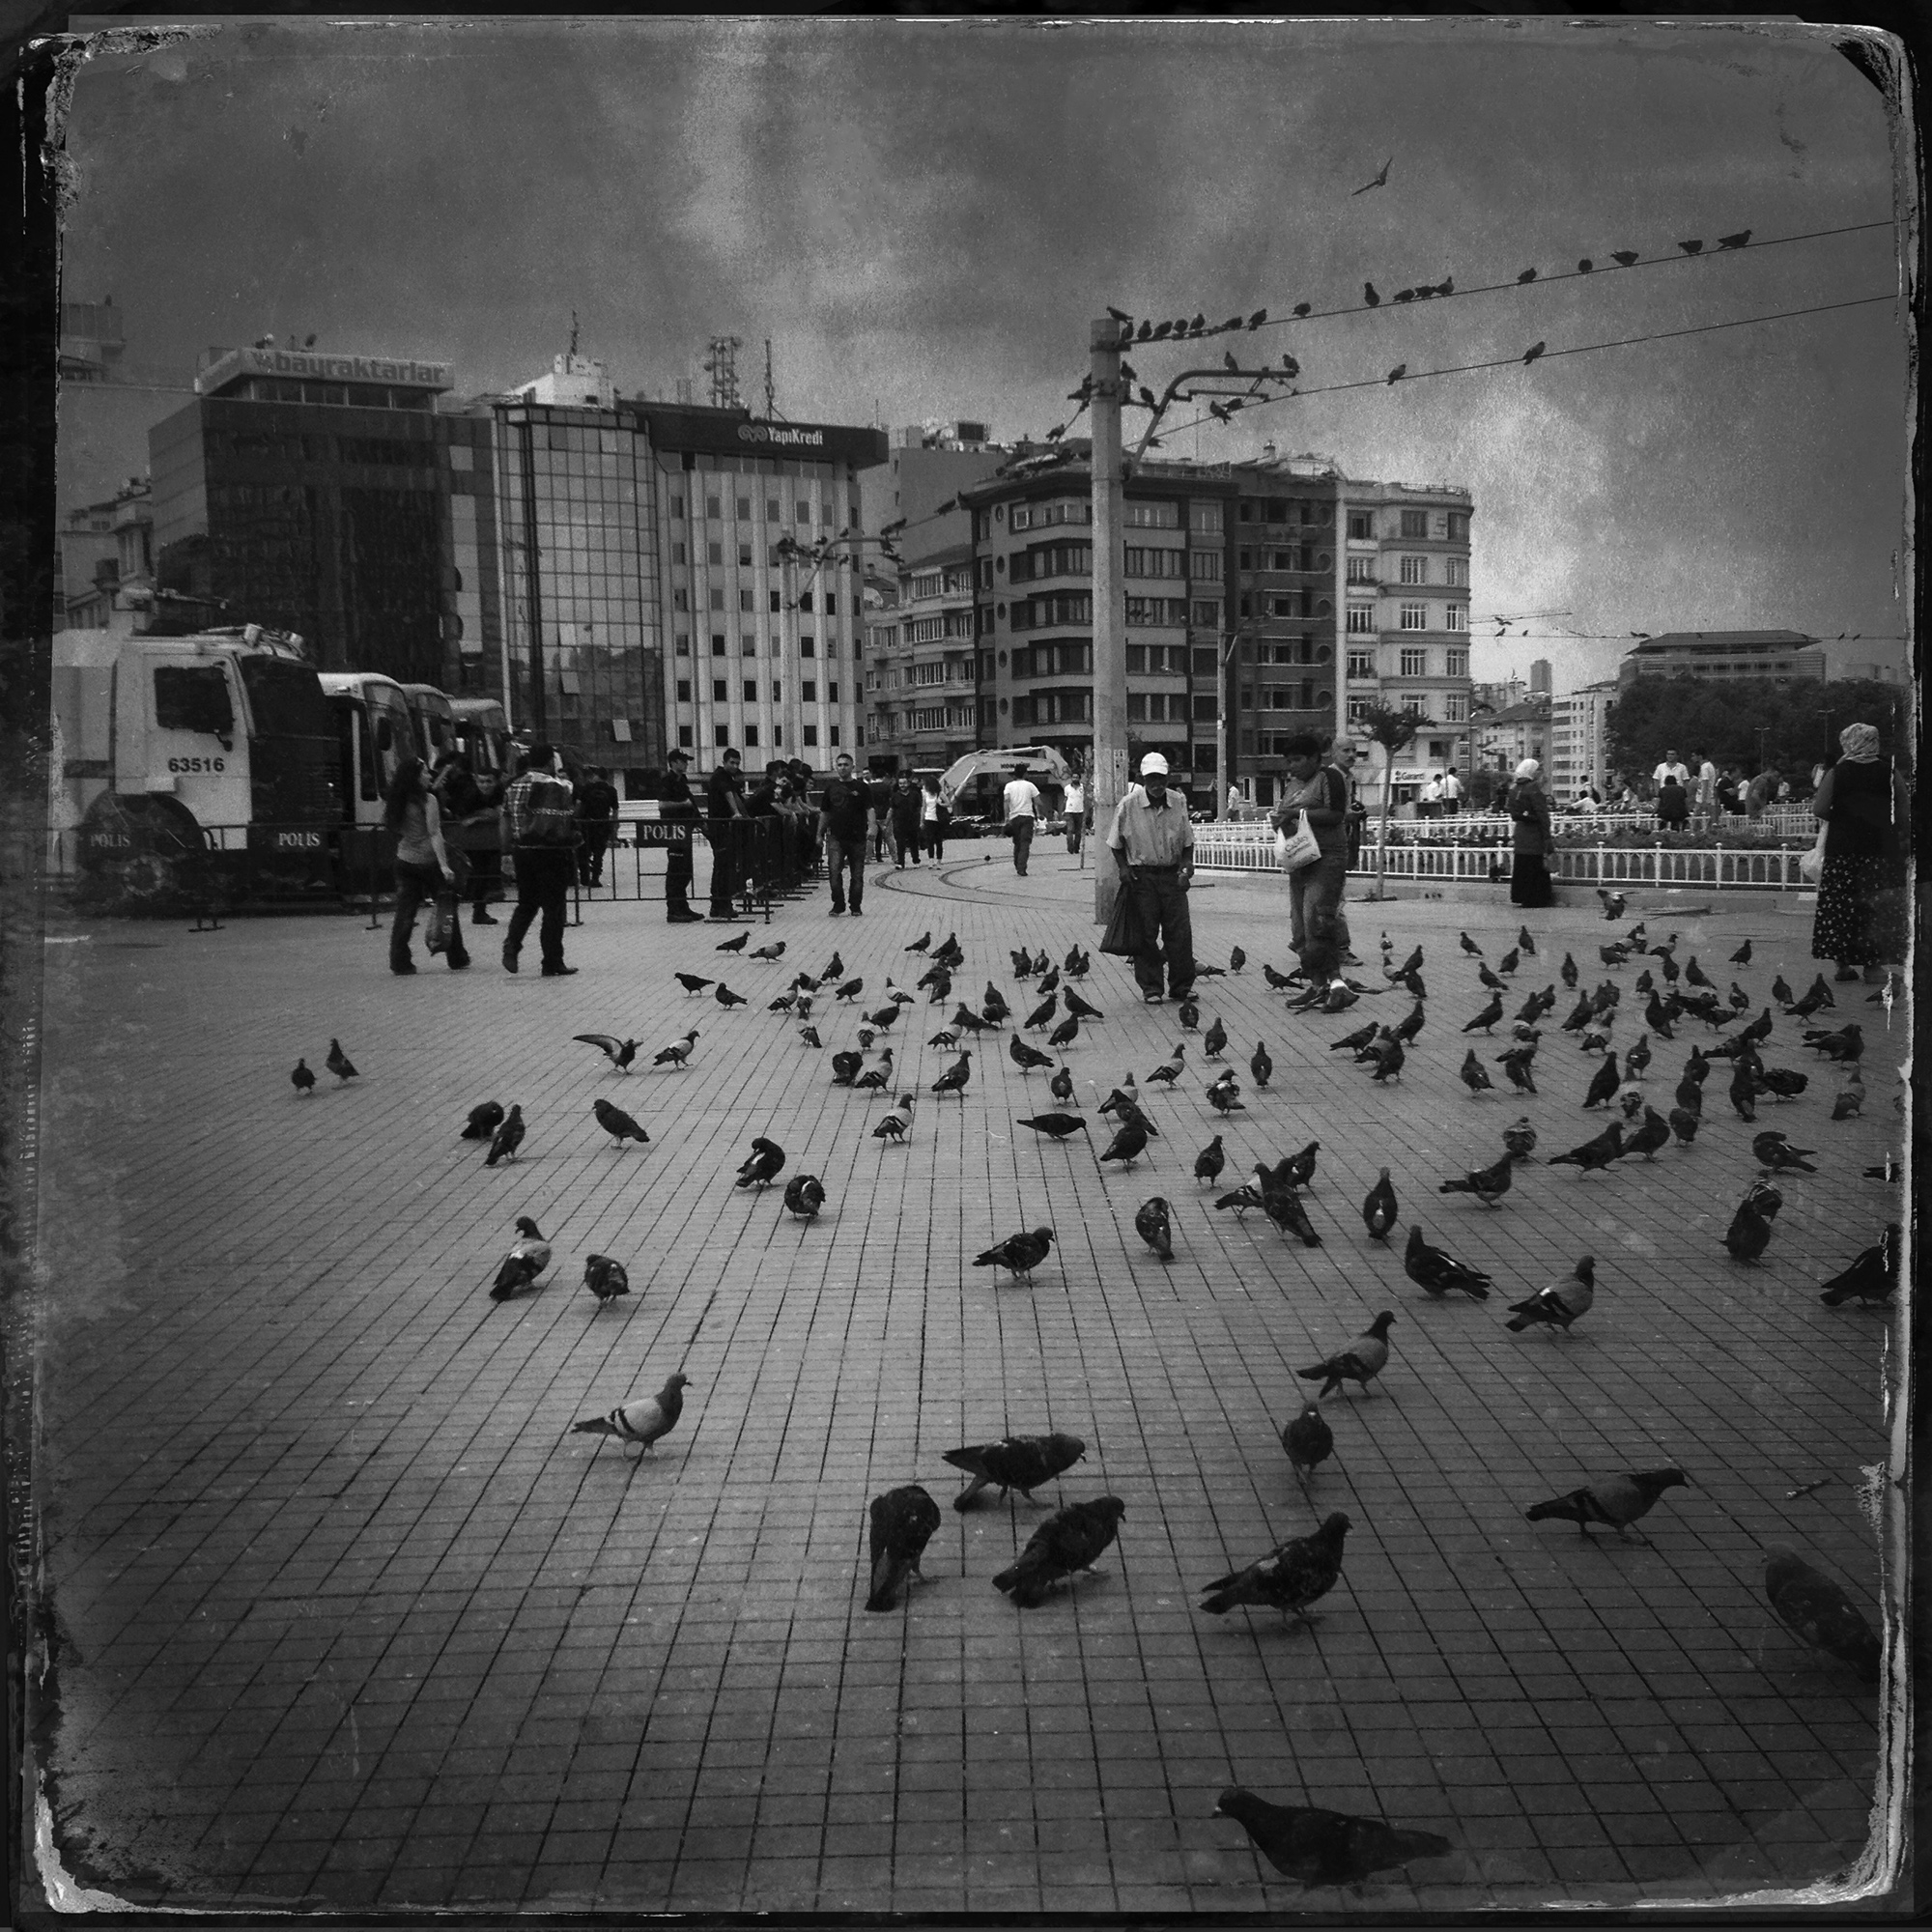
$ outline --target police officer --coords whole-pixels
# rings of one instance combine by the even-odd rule
[[[688,832],[668,841],[666,891],[668,923],[702,923],[703,916],[693,911],[688,900],[693,882],[692,833]],[[700,814],[688,782],[689,752],[674,747],[668,754],[668,768],[660,789],[661,820],[673,824],[696,827]]]

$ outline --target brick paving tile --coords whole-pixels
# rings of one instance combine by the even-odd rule
[[[1399,1083],[1380,1089],[1330,1043],[1406,995],[1333,1017],[1286,1013],[1258,969],[1289,965],[1279,880],[1203,877],[1193,902],[1202,958],[1247,947],[1249,971],[1200,982],[1204,1020],[1223,1018],[1246,1111],[1213,1115],[1202,1044],[1099,954],[1083,989],[1104,1012],[1065,1054],[1084,1114],[1131,1070],[1159,1135],[1127,1172],[1014,1124],[1052,1103],[986,1035],[963,1098],[932,1096],[942,1015],[919,998],[890,1034],[893,1093],[919,1095],[907,1146],[874,1139],[882,1099],[830,1085],[859,1019],[820,994],[816,1054],[764,1002],[838,950],[872,1000],[923,971],[913,936],[958,932],[966,994],[992,980],[1023,1016],[1007,949],[1094,947],[1090,875],[1047,853],[1025,881],[969,845],[942,867],[879,878],[864,922],[826,923],[819,895],[776,909],[781,964],[717,954],[718,930],[667,929],[650,905],[591,905],[567,941],[578,977],[386,975],[383,934],[351,918],[54,927],[43,1024],[39,1552],[60,1638],[46,1770],[70,1876],[132,1903],[604,1912],[1389,1912],[1705,1897],[1830,1880],[1861,1855],[1877,1765],[1877,1698],[1778,1626],[1761,1597],[1763,1546],[1797,1546],[1877,1615],[1879,1566],[1860,1493],[1885,1452],[1881,1314],[1821,1307],[1815,1293],[1899,1208],[1861,1169],[1897,1145],[1906,1020],[1835,989],[1868,1037],[1866,1112],[1831,1122],[1836,1078],[1779,1018],[1764,1057],[1811,1080],[1759,1120],[1820,1151],[1818,1179],[1792,1177],[1762,1265],[1732,1264],[1719,1241],[1756,1164],[1717,1072],[1697,1144],[1588,1177],[1548,1163],[1600,1126],[1579,1105],[1594,1063],[1547,1026],[1532,1097],[1470,1099],[1455,1078],[1479,993],[1455,933],[1500,953],[1519,919],[1494,896],[1350,904],[1371,988],[1378,935],[1427,948],[1428,1017]],[[1442,1832],[1457,1851],[1346,1892],[1282,1881],[1213,1804],[1228,1782]],[[1712,965],[1751,935],[1753,1009],[1776,973],[1808,984],[1808,908],[1765,897],[1636,895],[1632,909]],[[1351,1519],[1342,1580],[1306,1626],[1261,1608],[1201,1614],[1201,1585],[1340,1509]],[[990,1586],[1053,1505],[1112,1492],[1127,1514],[1095,1573],[1023,1612]],[[1275,1435],[1310,1387],[1294,1376],[1389,1307],[1397,1316],[1385,1373],[1324,1403],[1336,1449],[1303,1495]],[[1082,1435],[1086,1459],[1037,1494],[956,1512],[950,1446],[1052,1427]],[[1214,1208],[1191,1158],[1218,1131],[1234,1182],[1314,1139],[1313,1249]],[[942,1508],[909,1602],[887,1615],[863,1609],[867,1499],[916,1479]],[[1607,1472],[1682,1465],[1634,1542],[1523,1520],[1525,1507]],[[1545,914],[1507,1005],[1552,981],[1563,953],[1624,988],[1619,1045],[1637,1037],[1631,969],[1597,964],[1605,924],[1581,901]],[[678,1427],[642,1458],[571,1429],[677,1371],[691,1378]],[[1502,1309],[1587,1253],[1598,1260],[1598,1302],[1572,1334],[1508,1334]],[[1490,1303],[1431,1302],[1404,1275],[1399,1243],[1414,1222],[1495,1277]],[[761,1132],[827,1184],[826,1211],[805,1228],[734,1172]],[[1435,1192],[1526,1113],[1541,1141],[1497,1210]],[[542,1291],[498,1306],[484,1293],[522,1212],[537,1218],[557,1258]],[[617,1074],[569,1036],[616,1029],[650,1042],[697,1027],[690,1069]],[[485,1097],[521,1102],[531,1127],[522,1156],[491,1171],[456,1129]],[[1044,1222],[1059,1237],[1032,1286],[970,1264],[993,1240]],[[286,1071],[335,1034],[364,1071],[298,1101]],[[1357,1204],[1386,1164],[1406,1224],[1385,1249],[1365,1239]],[[626,1260],[632,1294],[599,1310],[579,1285],[592,1249]],[[1171,1201],[1177,1257],[1163,1266],[1132,1234],[1137,1204]],[[614,1151],[589,1115],[602,1094],[643,1121],[650,1144]],[[1644,1094],[1666,1102],[1699,1026],[1657,1045]],[[683,998],[674,969],[728,980],[751,1006]],[[1171,1091],[1147,1076],[1183,1037],[1186,1070]],[[1245,1073],[1257,1038],[1277,1063],[1265,1094]]]

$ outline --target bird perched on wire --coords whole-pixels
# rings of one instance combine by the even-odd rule
[[[1390,1181],[1390,1170],[1384,1166],[1379,1172],[1378,1179],[1369,1191],[1362,1205],[1362,1216],[1370,1237],[1378,1241],[1384,1241],[1397,1222],[1399,1213],[1397,1198]]]
[[[1883,1651],[1878,1634],[1843,1590],[1816,1568],[1788,1548],[1774,1547],[1768,1550],[1764,1580],[1767,1598],[1781,1622],[1808,1645],[1853,1667],[1867,1685],[1879,1683]]]
[[[1333,1453],[1333,1435],[1316,1401],[1308,1398],[1298,1414],[1281,1430],[1282,1444],[1297,1480],[1305,1490],[1316,1468]]]
[[[1211,1183],[1218,1179],[1226,1165],[1226,1155],[1222,1136],[1217,1134],[1196,1156],[1193,1168],[1194,1179]]]
[[[1623,1152],[1621,1122],[1613,1120],[1601,1135],[1563,1153],[1549,1158],[1549,1166],[1574,1165],[1585,1172],[1601,1171],[1610,1166]]]
[[[1329,1592],[1340,1577],[1345,1539],[1351,1525],[1349,1516],[1334,1511],[1312,1535],[1284,1542],[1256,1562],[1206,1584],[1201,1610],[1218,1616],[1239,1605],[1271,1608],[1308,1620],[1308,1607]]]
[[[1587,1538],[1592,1523],[1615,1529],[1622,1540],[1647,1542],[1647,1538],[1633,1536],[1629,1525],[1644,1517],[1667,1489],[1686,1485],[1690,1480],[1681,1469],[1669,1467],[1647,1471],[1623,1473],[1537,1504],[1525,1512],[1527,1520],[1562,1520],[1576,1522],[1581,1535]]]
[[[595,1297],[600,1308],[618,1297],[628,1294],[630,1291],[627,1271],[622,1264],[606,1256],[592,1254],[586,1257],[583,1285]]]
[[[716,986],[713,996],[717,1004],[728,1010],[732,1007],[749,1004],[746,998],[733,992],[727,985],[721,983]]]
[[[868,1510],[869,1562],[867,1611],[884,1613],[897,1606],[899,1592],[909,1577],[920,1577],[919,1560],[942,1519],[937,1505],[924,1488],[915,1484],[897,1488],[872,1499]]]
[[[1110,1495],[1062,1508],[1035,1530],[1016,1563],[993,1577],[993,1584],[1020,1607],[1036,1607],[1044,1603],[1053,1585],[1081,1572],[1091,1572],[1095,1561],[1115,1540],[1126,1506],[1121,1498]]]
[[[1089,1131],[1089,1124],[1084,1117],[1072,1114],[1055,1112],[1034,1117],[1020,1118],[1016,1123],[1056,1140],[1065,1139],[1073,1133]]]
[[[929,1091],[936,1094],[962,1094],[970,1078],[971,1066],[971,1050],[962,1050],[957,1061],[942,1074]]]
[[[1213,1814],[1240,1822],[1257,1851],[1283,1876],[1306,1885],[1357,1886],[1378,1870],[1450,1853],[1450,1840],[1427,1831],[1396,1827],[1378,1818],[1361,1817],[1315,1807],[1277,1805],[1241,1787],[1232,1785],[1221,1793]]]
[[[514,1224],[519,1237],[502,1260],[490,1292],[491,1298],[501,1302],[528,1290],[550,1265],[553,1252],[551,1245],[542,1236],[534,1220],[527,1216],[519,1216]]]
[[[1768,1130],[1755,1136],[1751,1142],[1752,1152],[1765,1172],[1774,1174],[1788,1171],[1814,1174],[1818,1171],[1808,1163],[1815,1155],[1815,1151],[1800,1149],[1791,1145],[1786,1136],[1776,1130]]]
[[[1901,1228],[1899,1223],[1888,1224],[1879,1242],[1861,1252],[1846,1268],[1825,1285],[1819,1298],[1828,1306],[1838,1306],[1851,1298],[1869,1303],[1887,1300],[1895,1291],[1899,1275]]]
[[[1453,1288],[1476,1299],[1487,1299],[1492,1277],[1428,1242],[1420,1225],[1412,1225],[1405,1256],[1405,1274],[1434,1297],[1439,1298]]]
[[[1146,1149],[1149,1137],[1148,1127],[1136,1110],[1134,1115],[1123,1120],[1107,1147],[1098,1157],[1102,1163],[1117,1160],[1125,1168],[1130,1167]]]
[[[1079,1437],[1057,1432],[1044,1435],[1008,1437],[999,1441],[971,1445],[944,1452],[943,1461],[968,1473],[974,1479],[954,1500],[953,1509],[964,1512],[984,1488],[998,1486],[1003,1501],[1014,1490],[1033,1502],[1033,1491],[1073,1466],[1085,1454],[1085,1444]]]
[[[649,1136],[636,1120],[602,1097],[593,1100],[592,1111],[600,1126],[612,1137],[615,1148],[619,1151],[629,1140],[647,1145]]]
[[[1169,1203],[1163,1197],[1152,1197],[1139,1208],[1135,1216],[1135,1229],[1147,1244],[1163,1263],[1171,1263],[1173,1259],[1171,1213]]]
[[[1533,1326],[1549,1326],[1566,1333],[1573,1322],[1588,1313],[1594,1302],[1594,1258],[1586,1255],[1579,1259],[1571,1274],[1539,1290],[1534,1295],[1511,1306],[1513,1318],[1504,1324],[1510,1331],[1520,1333]]]
[[[1369,1328],[1345,1349],[1308,1368],[1294,1372],[1299,1378],[1322,1382],[1318,1396],[1324,1397],[1338,1390],[1344,1381],[1354,1381],[1368,1394],[1368,1384],[1385,1368],[1389,1355],[1388,1333],[1396,1319],[1391,1311],[1383,1311],[1377,1316]]]
[[[1485,1169],[1466,1172],[1463,1179],[1446,1180],[1438,1184],[1438,1192],[1444,1194],[1465,1192],[1475,1195],[1486,1207],[1494,1208],[1510,1189],[1513,1164],[1511,1156],[1506,1152],[1501,1159]]]
[[[329,1050],[325,1063],[327,1069],[336,1076],[339,1085],[359,1076],[356,1068],[342,1048],[338,1039],[332,1037],[329,1043]]]
[[[809,1174],[799,1174],[786,1184],[782,1199],[783,1208],[799,1219],[808,1223],[816,1217],[822,1209],[826,1199],[826,1191],[818,1177]]]
[[[1517,1161],[1531,1161],[1538,1139],[1536,1130],[1527,1117],[1521,1117],[1503,1131],[1504,1146]]]
[[[1766,1203],[1763,1196],[1752,1191],[1739,1205],[1724,1237],[1724,1245],[1736,1261],[1755,1264],[1761,1257],[1769,1244],[1772,1217],[1763,1211]]]
[[[500,1159],[515,1157],[525,1139],[526,1128],[520,1104],[512,1104],[507,1115],[497,1127],[492,1135],[485,1164],[494,1168]]]
[[[1034,1269],[1045,1260],[1055,1238],[1054,1230],[1042,1227],[1011,1236],[976,1257],[973,1265],[1006,1269],[1016,1276],[1024,1276],[1031,1286]]]
[[[736,1187],[761,1189],[769,1185],[785,1164],[785,1151],[774,1141],[760,1136],[752,1142],[753,1152],[737,1171]]]
[[[640,1457],[676,1425],[682,1414],[684,1389],[691,1384],[682,1372],[671,1375],[654,1397],[634,1397],[603,1416],[583,1419],[573,1423],[571,1432],[613,1437],[625,1446],[638,1445]]]
[[[1284,1235],[1293,1235],[1307,1247],[1322,1245],[1321,1237],[1314,1229],[1293,1184],[1284,1179],[1278,1171],[1258,1163],[1254,1170],[1262,1206],[1270,1219]]]
[[[304,1058],[299,1058],[296,1067],[291,1073],[290,1078],[297,1091],[298,1098],[309,1095],[317,1083],[315,1073],[307,1067]],[[467,1132],[465,1138],[477,1137]]]
[[[503,1107],[494,1100],[470,1109],[460,1137],[469,1140],[489,1140],[505,1116]]]
[[[654,1057],[653,1065],[670,1065],[680,1070],[685,1068],[699,1034],[696,1028],[690,1030],[678,1040],[666,1045]]]
[[[913,1117],[916,1096],[911,1094],[901,1094],[895,1106],[872,1130],[872,1136],[896,1146],[904,1144]]]
[[[1474,1095],[1493,1090],[1492,1083],[1474,1049],[1470,1047],[1460,1070],[1460,1078]]]

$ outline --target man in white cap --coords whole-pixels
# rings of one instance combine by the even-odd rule
[[[1163,940],[1167,988],[1173,999],[1184,999],[1191,990],[1196,973],[1187,895],[1193,871],[1193,831],[1184,802],[1168,793],[1168,763],[1159,753],[1148,753],[1140,763],[1141,785],[1131,788],[1119,805],[1107,841],[1126,875],[1122,889],[1130,893],[1143,936],[1142,951],[1133,957],[1135,976],[1147,1004],[1162,1003]]]

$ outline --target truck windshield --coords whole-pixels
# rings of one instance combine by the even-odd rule
[[[160,666],[153,671],[156,726],[198,733],[226,735],[234,731],[234,719],[225,673],[219,665],[199,666]]]
[[[266,736],[329,737],[333,735],[320,679],[313,668],[279,659],[243,657],[241,662],[242,679],[259,734]]]

